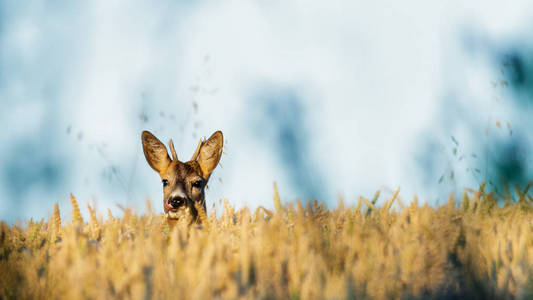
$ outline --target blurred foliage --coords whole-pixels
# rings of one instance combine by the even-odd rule
[[[499,66],[499,70],[503,77],[503,83],[516,93],[516,97],[514,99],[518,105],[524,106],[529,105],[533,105],[533,55],[529,49],[522,47],[518,48],[514,48],[504,51],[497,55],[495,61],[497,66]]]
[[[295,88],[283,88],[279,86],[268,84],[264,87],[260,88],[254,96],[254,101],[251,101],[250,109],[253,119],[251,120],[252,136],[271,147],[277,158],[287,179],[298,195],[305,199],[324,199],[328,189],[327,182],[323,177],[323,172],[320,171],[319,162],[311,152],[313,145],[312,137],[314,136],[309,127],[310,118],[305,100]]]
[[[436,135],[426,132],[420,141],[421,145],[416,150],[415,157],[423,174],[422,179],[425,186],[434,186],[435,182],[440,185],[439,192],[440,197],[449,190],[459,191],[470,182],[480,183],[487,182],[487,189],[493,191],[501,197],[505,195],[507,190],[516,185],[525,186],[533,175],[533,160],[531,160],[533,149],[532,120],[529,116],[533,113],[533,56],[525,50],[512,49],[504,51],[494,51],[492,49],[488,51],[493,62],[494,78],[486,85],[490,92],[490,98],[481,100],[481,107],[458,95],[448,94],[441,106],[441,122],[436,124],[449,132],[449,139],[441,134]],[[453,133],[461,135],[461,139],[453,134]]]

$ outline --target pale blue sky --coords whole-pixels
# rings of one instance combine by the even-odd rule
[[[57,201],[65,213],[70,210],[68,196],[71,192],[83,203],[95,200],[101,213],[108,207],[118,213],[117,204],[135,206],[142,212],[147,196],[157,211],[163,210],[160,178],[145,164],[139,136],[142,130],[150,130],[166,142],[173,137],[180,158],[190,158],[199,138],[221,129],[227,142],[221,165],[213,174],[207,194],[208,206],[224,198],[236,206],[272,206],[272,183],[277,181],[283,201],[316,197],[334,207],[341,193],[348,204],[354,204],[359,195],[371,197],[378,188],[386,196],[399,186],[404,201],[410,201],[415,193],[432,204],[449,192],[461,192],[464,186],[476,186],[482,176],[502,167],[502,153],[520,162],[522,177],[532,176],[532,120],[528,117],[533,110],[528,85],[513,81],[516,72],[524,71],[527,84],[531,74],[531,36],[533,5],[531,1],[496,2],[476,1],[449,1],[437,4],[426,1],[118,1],[69,2],[64,8],[54,1],[0,1],[0,124],[4,129],[0,139],[0,219],[12,222],[17,219],[46,217]]]

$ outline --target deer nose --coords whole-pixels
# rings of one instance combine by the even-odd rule
[[[185,204],[186,200],[185,198],[181,197],[177,196],[179,197],[174,197],[169,200],[169,203],[171,207],[176,209],[180,207]]]

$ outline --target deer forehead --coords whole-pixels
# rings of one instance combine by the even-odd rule
[[[201,177],[201,171],[199,166],[196,161],[190,161],[185,163],[178,161],[173,161],[163,173],[162,171],[161,178],[174,181],[187,181],[195,179]]]

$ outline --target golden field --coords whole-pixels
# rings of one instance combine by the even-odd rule
[[[398,192],[383,201],[382,207],[375,206],[379,193],[372,199],[360,198],[356,207],[348,207],[340,201],[337,208],[331,210],[316,202],[303,205],[298,203],[282,205],[274,188],[274,211],[235,209],[226,202],[223,213],[218,216],[212,210],[208,216],[202,215],[203,226],[179,224],[171,228],[162,215],[152,213],[149,204],[144,214],[140,215],[127,208],[121,218],[108,214],[104,217],[89,206],[90,216],[87,221],[81,217],[76,199],[71,197],[73,221],[62,220],[57,204],[49,220],[29,221],[23,226],[0,224],[0,299],[211,299],[426,299],[430,298],[523,299],[533,298],[533,198],[527,194],[527,187],[501,199],[484,192],[483,186],[478,190],[468,190],[460,200],[451,198],[448,204],[435,207],[420,205],[416,199],[407,205],[399,199]]]

